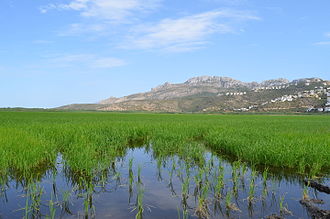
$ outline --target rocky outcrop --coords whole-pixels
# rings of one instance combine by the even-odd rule
[[[184,84],[190,86],[211,86],[219,88],[229,88],[240,87],[245,87],[249,86],[249,83],[245,83],[238,80],[233,79],[228,77],[208,76],[201,76],[199,77],[194,77],[186,81]]]
[[[277,79],[268,80],[261,82],[259,86],[265,87],[272,86],[281,86],[289,83],[290,81],[286,79],[282,78]]]

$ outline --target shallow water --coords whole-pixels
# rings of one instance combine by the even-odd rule
[[[43,217],[52,215],[56,218],[134,218],[137,213],[137,199],[138,193],[142,196],[143,218],[198,218],[201,212],[211,218],[263,218],[272,214],[281,214],[286,218],[309,218],[307,211],[299,202],[302,197],[304,186],[299,177],[291,175],[289,176],[268,172],[267,177],[260,172],[252,170],[242,163],[233,164],[209,152],[205,153],[206,164],[199,167],[192,163],[188,163],[176,156],[159,159],[154,158],[152,151],[141,148],[129,149],[124,158],[118,158],[114,164],[108,170],[106,177],[93,180],[93,184],[88,187],[81,185],[66,171],[63,158],[59,155],[56,171],[49,171],[40,182],[28,187],[30,192],[27,192],[27,187],[12,180],[0,189],[0,218],[21,218],[26,215],[30,217]],[[330,195],[324,194],[308,187],[309,197],[323,199],[326,203],[317,207],[330,210]],[[215,188],[218,181],[218,176],[222,174],[220,167],[223,167],[224,185],[218,196]],[[133,181],[129,181],[129,162],[132,158]],[[184,196],[182,191],[184,183],[189,184],[187,194]],[[204,194],[206,198],[203,207],[199,208],[199,202]],[[325,178],[324,184],[328,184],[330,180]],[[138,171],[139,167],[141,172],[138,178]],[[287,211],[280,212],[281,207]],[[198,213],[197,209],[202,209]]]

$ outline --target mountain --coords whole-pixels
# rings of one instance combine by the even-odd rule
[[[141,111],[164,112],[220,112],[243,111],[306,111],[307,109],[325,107],[327,101],[326,96],[330,89],[330,81],[325,80],[318,78],[306,78],[290,81],[283,78],[267,80],[260,83],[256,82],[244,82],[227,77],[211,76],[192,77],[183,83],[174,84],[167,82],[162,85],[152,88],[149,92],[133,94],[128,96],[118,98],[112,97],[101,101],[95,104],[74,104],[56,108],[62,110],[89,110],[112,111]]]

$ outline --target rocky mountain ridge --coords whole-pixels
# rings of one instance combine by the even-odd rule
[[[326,95],[330,86],[330,81],[325,80],[318,78],[306,78],[290,81],[283,78],[268,80],[260,82],[243,82],[229,77],[211,76],[201,76],[191,78],[184,82],[175,84],[167,82],[154,88],[147,92],[134,94],[118,98],[111,97],[96,104],[75,105],[71,105],[60,107],[60,109],[90,109],[109,111],[149,111],[172,112],[210,112],[233,111],[248,111],[252,110],[263,111],[274,111],[282,109],[291,111],[294,110],[302,111],[312,107],[322,106],[326,104]]]
[[[195,77],[189,79],[183,83],[174,84],[167,82],[152,89],[148,92],[135,94],[119,98],[113,97],[103,100],[98,103],[103,104],[110,104],[119,103],[131,100],[137,101],[140,100],[162,100],[179,98],[198,94],[199,93],[211,93],[217,94],[222,91],[228,91],[237,90],[246,91],[252,89],[256,89],[264,87],[273,86],[278,86],[290,84],[289,80],[281,78],[277,79],[267,80],[260,83],[254,82],[244,82],[227,77],[211,76],[201,76]],[[290,82],[292,83],[308,81],[322,81],[318,78],[311,78],[309,79],[300,79]]]

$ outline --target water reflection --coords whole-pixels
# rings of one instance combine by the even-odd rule
[[[243,162],[237,161],[231,162],[216,155],[211,152],[205,152],[203,162],[197,162],[191,159],[184,159],[180,156],[175,155],[161,156],[153,151],[148,147],[131,148],[119,154],[122,156],[109,158],[107,166],[103,165],[95,169],[92,174],[72,168],[60,154],[54,164],[40,169],[28,180],[14,172],[1,178],[0,189],[0,214],[2,218],[39,218],[43,217],[58,218],[169,218],[263,218],[274,213],[289,218],[309,218],[308,213],[298,201],[305,195],[323,200],[330,204],[330,198],[326,195],[304,186],[301,177],[290,174],[276,173],[269,169],[257,167],[252,168]],[[320,208],[326,209],[330,205],[320,204]],[[324,182],[330,182],[327,178]]]

